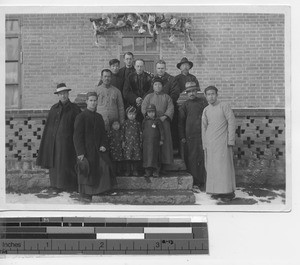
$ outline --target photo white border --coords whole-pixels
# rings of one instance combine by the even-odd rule
[[[286,204],[256,205],[164,205],[153,205],[149,206],[131,205],[107,205],[103,204],[95,205],[84,205],[42,204],[8,204],[3,197],[3,191],[5,196],[5,189],[1,190],[6,186],[0,182],[1,194],[0,201],[6,210],[30,210],[34,209],[39,210],[57,210],[58,206],[60,210],[89,211],[93,210],[100,211],[150,211],[163,212],[186,211],[190,212],[219,211],[291,211],[291,182],[290,159],[290,137],[291,133],[290,126],[290,116],[291,118],[290,104],[291,100],[290,95],[291,90],[290,75],[291,44],[290,41],[291,37],[290,10],[289,6],[179,6],[149,6],[145,7],[131,6],[123,6],[115,7],[111,6],[101,7],[80,7],[76,6],[68,7],[60,7],[6,7],[1,10],[1,23],[4,23],[6,14],[46,13],[97,13],[140,12],[166,12],[201,13],[280,13],[285,15],[285,91],[286,95],[285,102],[286,125]],[[1,53],[1,62],[4,63],[5,53],[2,48]],[[3,43],[0,47],[5,47],[4,43],[4,32],[0,30]],[[0,107],[5,107],[4,101],[4,97],[2,97],[3,102]],[[1,165],[1,172],[5,172],[5,164],[3,168]],[[1,128],[5,128],[5,124],[1,124]],[[6,26],[0,25],[3,30]],[[5,82],[0,80],[2,85]],[[1,154],[5,155],[5,151]]]

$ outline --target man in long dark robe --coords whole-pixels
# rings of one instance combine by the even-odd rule
[[[200,89],[199,82],[195,76],[189,73],[190,69],[193,67],[193,63],[190,61],[185,57],[183,57],[181,61],[177,64],[177,68],[182,72],[179,75],[175,76],[175,80],[176,80],[178,84],[180,89],[180,93],[184,91],[185,90],[185,86],[187,82],[195,82],[198,88],[199,87]]]
[[[98,98],[96,92],[89,92],[87,95],[87,108],[76,117],[74,128],[74,136],[73,138],[78,160],[82,161],[85,157],[89,164],[89,174],[83,178],[79,178],[79,192],[82,198],[88,201],[92,201],[92,195],[100,194],[111,189],[114,184],[113,171],[110,159],[108,153],[108,140],[102,115],[96,112],[97,108],[97,102]]]
[[[202,115],[204,109],[208,104],[204,97],[198,97],[196,92],[201,89],[193,82],[188,82],[186,85],[186,90],[188,98],[181,106],[179,110],[179,134],[181,141],[185,146],[184,151],[184,158],[187,168],[188,172],[193,176],[194,185],[193,189],[196,193],[201,191],[198,189],[204,190],[205,182],[205,172],[204,153],[202,145],[201,129]]]
[[[50,181],[50,187],[49,191],[56,193],[62,190],[72,191],[77,189],[77,177],[74,168],[76,161],[76,154],[73,142],[73,135],[75,118],[80,112],[80,108],[75,104],[70,102],[69,97],[69,92],[71,89],[67,88],[65,84],[61,83],[57,87],[55,94],[57,94],[59,98],[59,102],[53,105],[50,109],[44,129],[36,163],[40,167],[49,169]]]
[[[144,71],[145,67],[145,62],[141,59],[137,59],[135,62],[135,72],[131,73],[125,81],[123,92],[124,97],[128,104],[137,108],[137,115],[136,119],[141,123],[143,119],[143,116],[141,112],[141,105],[145,96],[151,92],[152,78],[150,74]]]
[[[124,93],[124,88],[125,82],[128,78],[131,73],[135,72],[134,61],[134,57],[133,53],[129,52],[127,52],[123,55],[124,65],[125,63],[124,67],[120,68],[118,74],[121,78],[123,82],[122,85],[122,93],[124,104],[125,110],[129,105],[129,103],[125,100]]]

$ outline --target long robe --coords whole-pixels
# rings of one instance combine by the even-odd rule
[[[149,105],[150,104],[154,104],[156,107],[156,112],[158,119],[162,116],[168,117],[164,120],[163,124],[164,134],[164,142],[162,146],[162,152],[161,163],[164,164],[172,164],[173,162],[173,149],[171,133],[170,127],[170,123],[173,117],[174,111],[174,106],[171,98],[169,95],[162,93],[152,93],[150,94],[149,94],[145,97],[141,106],[141,110],[144,115],[146,114],[146,109]]]
[[[161,120],[158,118],[151,119],[150,117],[146,116],[142,124],[143,136],[142,134],[143,144],[143,167],[146,168],[152,167],[153,168],[159,168],[160,164],[160,155],[161,157],[160,151],[161,147],[160,146],[160,141],[164,141],[164,135],[163,126]]]
[[[77,190],[77,177],[74,169],[76,162],[76,154],[73,141],[74,124],[76,116],[80,113],[80,109],[76,104],[72,103],[68,100],[65,104],[58,102],[52,106],[49,112],[43,133],[36,164],[44,168],[49,169],[50,182],[50,186],[56,188],[66,190]]]
[[[184,158],[187,168],[188,172],[193,176],[194,184],[200,186],[205,184],[205,174],[204,157],[204,153],[202,143],[201,131],[202,115],[204,109],[208,104],[205,98],[201,97],[201,98],[196,97],[195,99],[189,99],[182,104],[179,110],[179,135],[180,139],[186,139],[186,142],[184,150]]]
[[[113,86],[111,86],[107,88],[103,85],[101,85],[96,88],[96,92],[98,96],[97,112],[102,115],[103,118],[105,123],[105,127],[107,131],[110,129],[111,125],[114,121],[118,121],[122,124],[124,122],[125,116],[124,106],[122,96],[120,90]]]
[[[209,105],[204,109],[202,117],[202,138],[205,155],[205,165],[207,173],[206,190],[207,193],[216,194],[224,194],[233,192],[236,186],[234,165],[233,162],[233,148],[227,145],[234,145],[235,141],[235,118],[233,112],[228,104],[217,101],[213,105]]]
[[[108,149],[108,142],[103,119],[99,113],[86,109],[76,117],[74,128],[74,142],[77,156],[84,155],[87,159],[89,163],[90,172],[86,179],[79,184],[79,192],[81,193],[93,195],[101,193],[110,189],[114,183],[114,178],[111,162],[109,158]],[[99,149],[103,145],[107,150],[106,152],[100,152]]]

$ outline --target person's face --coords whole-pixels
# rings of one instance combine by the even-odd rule
[[[110,67],[110,71],[111,70],[113,74],[117,74],[119,71],[120,67],[119,63],[114,63],[116,64],[112,64]]]
[[[90,110],[94,111],[96,109],[97,105],[97,97],[95,96],[89,96],[87,100],[86,99],[87,108]]]
[[[158,64],[157,63],[156,68],[157,75],[162,76],[165,74],[166,70],[166,65],[164,64]]]
[[[147,111],[148,118],[149,117],[152,119],[156,118],[155,117],[155,111]]]
[[[182,64],[181,64],[180,68],[181,72],[185,74],[189,72],[190,69],[190,65],[188,63],[184,63]]]
[[[212,105],[213,104],[216,102],[218,96],[215,90],[208,90],[205,95],[208,102],[208,103]]]
[[[131,112],[127,114],[128,119],[131,120],[135,120],[136,116],[136,113],[133,113]]]
[[[136,61],[135,64],[135,69],[137,73],[138,74],[139,74],[143,73],[144,69],[144,65],[143,61]]]
[[[153,84],[153,88],[154,92],[158,93],[162,91],[162,84],[160,82],[156,82]]]
[[[131,67],[133,63],[133,56],[129,55],[126,54],[124,58],[124,62],[127,67]]]
[[[197,94],[197,90],[195,89],[189,91],[188,90],[187,95],[189,99],[193,99],[196,98]]]
[[[111,73],[109,72],[103,72],[102,77],[103,84],[109,86],[111,82]]]
[[[112,125],[113,130],[119,130],[120,128],[120,126],[119,122],[114,122]]]
[[[65,103],[69,98],[69,91],[62,91],[57,94],[59,99],[62,103]]]

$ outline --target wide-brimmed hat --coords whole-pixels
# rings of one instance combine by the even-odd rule
[[[187,82],[185,85],[185,90],[183,91],[188,92],[194,90],[200,91],[200,86],[199,88],[195,82]]]
[[[66,87],[66,84],[65,83],[61,83],[57,85],[57,88],[55,92],[54,93],[54,94],[58,94],[59,92],[66,91],[70,91],[71,89]]]
[[[81,184],[83,180],[84,182],[84,179],[88,178],[90,171],[89,163],[87,159],[85,157],[81,160],[77,159],[77,162],[75,166],[75,170],[80,181],[79,181]]]
[[[177,68],[180,69],[181,65],[185,63],[188,63],[190,66],[190,70],[193,66],[193,63],[190,61],[185,57],[184,56],[178,64],[177,63]]]
[[[151,111],[155,111],[156,113],[156,106],[153,104],[149,104],[147,108],[146,107],[146,112]]]

